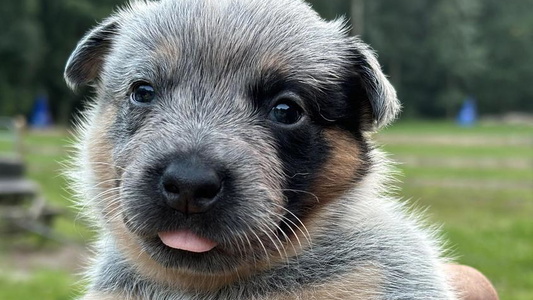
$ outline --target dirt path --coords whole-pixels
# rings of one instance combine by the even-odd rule
[[[87,260],[89,253],[84,247],[76,245],[65,245],[42,250],[34,249],[15,249],[8,251],[0,262],[0,274],[4,273],[12,279],[22,279],[29,278],[34,271],[40,269],[55,270],[59,270],[74,274],[78,274],[81,272],[83,265]]]

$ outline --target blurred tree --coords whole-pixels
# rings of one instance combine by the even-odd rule
[[[5,1],[0,7],[0,17],[7,26],[0,33],[0,57],[2,64],[0,71],[0,115],[28,114],[36,96],[40,94],[44,94],[49,96],[52,112],[56,119],[63,123],[68,121],[73,110],[81,104],[80,96],[73,95],[66,87],[62,77],[64,65],[69,55],[82,35],[104,17],[109,14],[114,6],[125,1],[119,0],[19,0],[17,1]]]
[[[402,1],[385,0],[381,1],[368,1],[367,25],[366,38],[378,51],[394,82],[405,105],[405,114],[409,116],[442,117],[452,117],[462,101],[470,94],[474,92],[473,79],[482,72],[485,64],[485,57],[483,49],[479,44],[479,34],[477,23],[480,7],[479,0],[436,0],[432,1],[420,0]]]
[[[411,117],[452,117],[460,107],[460,103],[470,95],[477,98],[481,113],[503,113],[509,111],[526,111],[533,112],[533,85],[529,84],[533,77],[533,19],[531,15],[533,0],[511,0],[507,1],[489,0],[379,0],[338,0],[332,1],[308,0],[324,17],[329,18],[350,13],[352,17],[359,15],[345,6],[352,5],[352,9],[356,11],[364,7],[364,20],[357,20],[353,24],[364,23],[356,32],[362,35],[364,40],[376,49],[386,72],[397,89],[405,108],[404,115]]]
[[[416,117],[452,117],[467,95],[475,96],[481,113],[498,113],[525,110],[533,113],[533,67],[533,19],[531,15],[533,0],[362,0],[308,0],[325,17],[331,19],[344,15],[355,18],[353,32],[362,35],[364,40],[377,50],[385,70],[398,90],[400,98],[405,104],[404,115]],[[40,94],[48,94],[55,119],[66,124],[72,113],[82,105],[85,91],[80,91],[77,96],[68,90],[62,78],[64,65],[69,55],[83,34],[110,13],[115,6],[128,1],[122,0],[19,0],[15,1],[4,1],[0,7],[0,17],[5,25],[0,33],[0,115],[28,114],[35,97]]]
[[[430,56],[434,56],[434,63],[437,70],[437,81],[441,84],[436,88],[435,107],[439,112],[444,112],[446,117],[453,118],[464,100],[476,90],[474,84],[477,77],[482,75],[486,64],[485,51],[481,45],[478,24],[480,5],[480,0],[441,0],[435,2],[434,12],[431,16],[429,21],[431,28],[428,40],[431,52]]]
[[[364,33],[365,27],[364,28],[365,22],[365,0],[351,0],[350,15],[352,26],[352,34],[358,36],[356,35],[361,35]]]
[[[117,4],[124,3],[124,0],[57,0],[51,1],[45,0],[41,0],[41,7],[39,18],[41,24],[44,29],[44,40],[45,40],[43,60],[47,62],[46,66],[40,69],[39,76],[42,84],[46,87],[46,91],[50,98],[50,103],[57,120],[62,123],[67,123],[73,112],[81,107],[82,101],[81,95],[86,93],[74,94],[68,90],[62,76],[65,64],[70,54],[74,49],[80,38],[92,27],[96,25],[96,22],[107,16]]]
[[[481,29],[481,44],[487,53],[486,72],[475,80],[476,92],[481,103],[480,112],[485,113],[503,113],[510,110],[533,112],[533,0],[514,0],[510,1],[484,0],[479,23]]]
[[[37,72],[42,64],[42,55],[43,33],[37,18],[37,14],[40,8],[38,0],[22,0],[18,1],[7,1],[0,6],[0,19],[2,19],[4,24],[9,24],[9,26],[4,26],[0,33],[0,59],[1,63],[0,76],[0,111],[4,114],[12,114],[23,111],[31,105],[32,98],[39,88]]]
[[[349,18],[348,13],[350,9],[351,0],[307,0],[308,3],[317,11],[321,14],[321,16],[327,19],[335,19],[342,16],[347,16]]]

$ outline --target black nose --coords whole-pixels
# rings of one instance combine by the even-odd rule
[[[166,168],[161,178],[161,188],[167,205],[185,214],[194,214],[203,213],[209,210],[215,204],[219,197],[218,196],[222,186],[222,182],[220,177],[212,166],[210,166],[197,157],[190,157],[173,160]]]

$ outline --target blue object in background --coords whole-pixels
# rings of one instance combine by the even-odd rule
[[[477,120],[477,108],[475,99],[472,97],[468,97],[464,102],[458,115],[457,119],[457,123],[461,126],[466,127],[474,126]]]
[[[31,114],[29,120],[29,126],[33,128],[39,129],[43,129],[52,126],[53,121],[51,115],[47,96],[41,95],[36,98],[33,106]]]

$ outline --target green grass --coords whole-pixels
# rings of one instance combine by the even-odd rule
[[[419,166],[415,167],[407,166],[400,166],[404,174],[404,178],[418,178],[449,179],[447,178],[458,179],[462,178],[465,179],[500,180],[500,182],[516,183],[518,182],[529,183],[533,183],[533,172],[526,169],[516,169],[478,168],[473,167],[459,168],[455,167],[445,168],[441,166]]]
[[[531,140],[532,129],[531,126],[523,125],[510,125],[488,124],[482,124],[472,127],[460,127],[452,122],[430,121],[403,121],[394,124],[391,126],[383,130],[383,133],[388,134],[426,134],[431,136],[436,135],[460,135],[477,137],[481,135],[506,137],[510,135],[517,135],[524,136],[528,135]]]
[[[408,187],[402,193],[405,197],[409,196],[417,200],[418,206],[427,207],[432,221],[443,225],[444,235],[448,240],[453,255],[457,256],[459,262],[476,267],[489,277],[497,287],[502,299],[533,299],[533,242],[531,238],[533,234],[533,204],[531,190],[527,191],[504,190],[494,191],[462,189],[448,189],[437,187]]]
[[[397,166],[403,172],[400,196],[411,201],[417,207],[426,208],[432,223],[441,224],[452,255],[461,263],[476,267],[488,276],[497,287],[502,300],[533,300],[533,189],[526,184],[533,181],[533,167],[529,168],[527,164],[533,165],[533,128],[524,126],[482,126],[471,128],[460,128],[450,123],[422,122],[398,123],[376,136],[380,144],[400,162],[405,158],[419,158]],[[72,275],[70,270],[53,270],[37,267],[22,271],[13,267],[10,254],[19,247],[33,247],[39,251],[43,248],[50,252],[61,246],[53,243],[39,246],[40,240],[33,237],[13,241],[5,237],[0,240],[0,299],[40,299],[45,300],[72,299],[80,288],[77,277]],[[66,182],[64,177],[57,175],[66,156],[67,136],[65,132],[48,133],[29,133],[25,139],[29,176],[40,184],[46,198],[53,204],[69,212],[55,222],[55,228],[61,235],[78,242],[89,239],[91,234],[69,209],[68,193],[63,190]],[[487,160],[502,161],[520,161],[519,165],[483,166]],[[462,144],[453,143],[456,137],[463,141],[486,139],[486,143]],[[461,159],[467,162],[464,166],[456,163],[448,165],[446,160]],[[0,142],[0,151],[9,151],[12,147],[5,142]],[[522,142],[517,145],[507,145],[506,141],[510,137]],[[436,145],[435,138],[439,139]]]
[[[422,157],[437,157],[441,156],[454,157],[485,158],[512,158],[514,157],[533,158],[533,152],[531,146],[507,146],[503,145],[493,146],[468,146],[446,145],[430,145],[418,144],[414,145],[404,144],[386,144],[385,149],[389,152],[398,155],[416,155]]]
[[[40,270],[35,270],[31,275],[18,278],[15,276],[9,276],[5,275],[0,276],[0,298],[7,300],[38,299],[68,300],[75,299],[78,295],[81,287],[73,281],[72,275],[64,271]]]
[[[485,126],[470,128],[459,128],[452,124],[427,122],[423,123],[410,122],[397,124],[377,136],[378,140],[385,145],[383,148],[401,162],[402,157],[413,157],[424,158],[420,165],[412,164],[401,164],[397,167],[403,172],[400,196],[415,202],[417,207],[427,208],[431,221],[442,225],[444,234],[452,253],[460,263],[471,265],[486,274],[496,286],[502,300],[528,300],[533,298],[533,127],[519,126]],[[496,161],[517,159],[526,164],[513,167],[481,167],[481,161],[489,159]],[[454,136],[464,140],[486,138],[487,146],[474,145],[454,144]],[[468,163],[463,167],[455,165],[447,167],[446,160],[462,158]],[[511,146],[503,144],[510,137],[523,141],[525,145]],[[423,140],[434,140],[435,137],[449,139],[448,143],[434,144]],[[403,136],[407,142],[401,141]],[[413,139],[420,142],[413,143]],[[476,168],[478,162],[480,167]]]

